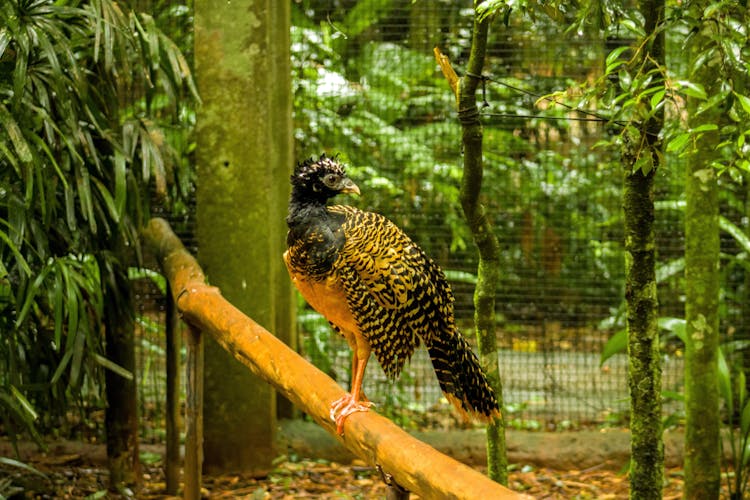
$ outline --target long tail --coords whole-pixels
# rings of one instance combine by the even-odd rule
[[[484,421],[488,421],[500,414],[498,402],[494,391],[490,385],[477,357],[466,340],[456,329],[449,334],[435,335],[427,348],[442,391],[450,402],[463,414],[467,414]]]

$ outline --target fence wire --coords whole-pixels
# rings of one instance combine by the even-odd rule
[[[507,26],[493,24],[485,73],[489,76],[484,95],[485,204],[501,246],[501,281],[497,291],[497,338],[507,420],[511,426],[544,429],[626,423],[628,403],[626,354],[620,353],[601,364],[601,353],[609,338],[624,327],[624,260],[621,205],[622,172],[613,152],[593,146],[614,132],[602,123],[575,120],[581,115],[537,103],[538,97],[599,77],[610,42],[576,34],[563,36],[557,26],[531,23],[518,16]],[[457,194],[462,159],[454,99],[432,58],[432,48],[438,44],[460,71],[468,56],[472,2],[293,0],[292,52],[296,150],[299,160],[324,152],[341,152],[358,184],[367,187],[359,206],[381,212],[397,223],[445,269],[456,296],[456,317],[466,337],[473,338],[473,292],[478,259],[461,217]],[[440,392],[426,352],[420,348],[397,381],[388,381],[374,360],[369,363],[363,387],[378,409],[406,426],[452,426],[458,424]],[[667,202],[657,209],[660,315],[683,318],[682,270],[679,263],[684,250],[682,211]],[[333,334],[325,321],[300,302],[298,320],[302,353],[349,389],[350,352],[345,342]],[[163,395],[151,387],[161,384],[154,374],[164,349],[151,334],[162,300],[143,291],[141,301],[153,304],[141,310],[141,340],[138,346],[143,412],[151,411]],[[742,333],[747,329],[741,314],[745,274],[737,271],[723,275],[727,299],[722,330]],[[670,339],[664,341],[663,389],[680,392],[683,384],[682,346]],[[679,164],[657,174],[657,201],[681,201],[683,183]],[[189,213],[177,222],[187,246],[196,249]],[[681,411],[681,402],[665,401],[665,415]],[[722,238],[723,251],[737,254],[736,241]]]

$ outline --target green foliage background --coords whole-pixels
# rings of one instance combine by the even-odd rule
[[[113,271],[141,258],[137,232],[150,213],[151,199],[175,199],[188,194],[191,186],[186,141],[192,114],[186,104],[194,93],[187,61],[175,44],[159,28],[155,17],[123,10],[123,5],[107,0],[53,2],[42,0],[11,0],[0,3],[0,283],[0,412],[5,430],[12,439],[23,429],[35,435],[37,428],[66,431],[70,426],[69,411],[76,406],[82,414],[100,408],[101,368],[110,369],[127,378],[133,375],[103,356],[102,319],[104,288],[118,281]],[[123,295],[115,298],[126,311],[130,306]],[[181,14],[173,9],[169,15],[176,19]],[[115,249],[128,248],[123,255]]]

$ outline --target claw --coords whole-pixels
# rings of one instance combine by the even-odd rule
[[[351,414],[357,412],[366,412],[374,404],[363,397],[361,401],[351,395],[348,392],[345,396],[333,402],[331,406],[329,416],[336,424],[337,432],[339,435],[343,435],[343,430],[345,419]]]

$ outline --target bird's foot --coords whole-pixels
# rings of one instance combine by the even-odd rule
[[[329,416],[336,424],[337,433],[343,436],[343,428],[345,420],[350,414],[357,412],[366,412],[374,404],[363,397],[358,400],[348,393],[345,396],[333,402],[331,406]]]

